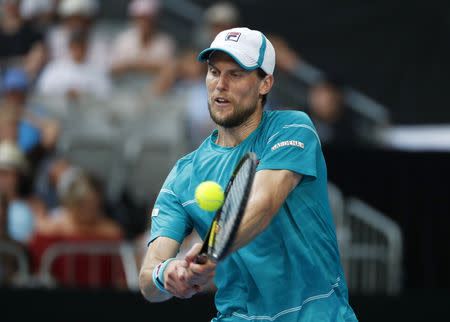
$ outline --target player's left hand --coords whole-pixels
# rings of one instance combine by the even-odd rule
[[[185,257],[185,261],[189,263],[189,265],[187,268],[185,278],[191,285],[197,285],[201,287],[209,283],[215,275],[215,270],[218,265],[207,259],[206,263],[200,264],[196,263],[195,260],[202,247],[202,243],[195,243],[192,247],[188,252]]]

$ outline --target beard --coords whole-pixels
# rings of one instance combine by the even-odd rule
[[[255,105],[245,107],[239,106],[236,107],[231,115],[225,118],[220,118],[212,112],[211,105],[212,104],[208,99],[208,107],[211,119],[213,120],[213,122],[219,126],[226,128],[233,128],[241,125],[248,120],[250,116],[254,114],[257,108],[257,103],[253,104]]]

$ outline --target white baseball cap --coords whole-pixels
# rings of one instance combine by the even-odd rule
[[[217,50],[222,51],[228,54],[244,69],[249,70],[260,68],[268,74],[273,74],[275,63],[275,51],[273,46],[269,40],[259,31],[246,28],[232,28],[221,32],[216,36],[210,47],[202,51],[198,56],[198,60],[202,62],[207,61],[211,54]]]

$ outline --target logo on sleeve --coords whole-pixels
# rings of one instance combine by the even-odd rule
[[[239,39],[241,34],[240,32],[229,32],[226,36],[225,41],[233,41],[238,42]]]
[[[151,217],[155,217],[158,216],[159,212],[159,208],[155,208],[152,210]]]
[[[299,141],[291,140],[287,141],[280,142],[278,143],[273,146],[272,145],[271,151],[273,151],[281,147],[288,146],[296,146],[300,148],[304,149],[304,143]]]

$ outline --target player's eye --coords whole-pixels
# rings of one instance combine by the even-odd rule
[[[209,73],[211,73],[213,75],[218,75],[218,71],[214,68],[213,67],[209,67]]]

